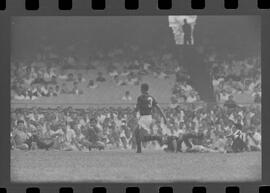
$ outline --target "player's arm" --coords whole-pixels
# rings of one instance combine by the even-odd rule
[[[134,111],[133,110],[133,115],[135,115],[136,117],[137,111],[138,113],[140,106],[139,108],[140,105],[140,101],[138,96],[137,101]]]
[[[159,113],[162,117],[164,121],[164,124],[167,124],[167,120],[165,115],[163,111],[158,103],[156,103],[155,106],[156,110],[157,109]]]

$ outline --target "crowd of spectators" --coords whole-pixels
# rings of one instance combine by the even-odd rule
[[[191,78],[187,71],[179,63],[174,56],[165,50],[161,51],[147,51],[139,54],[137,47],[133,47],[129,51],[121,49],[116,49],[106,52],[97,52],[90,57],[86,63],[74,56],[70,56],[66,57],[51,53],[38,54],[32,61],[22,60],[13,60],[11,66],[11,95],[12,99],[21,100],[34,100],[41,97],[56,97],[63,94],[74,95],[83,95],[86,93],[91,93],[91,89],[98,89],[105,82],[113,82],[116,87],[125,86],[122,93],[129,92],[128,96],[119,97],[119,101],[124,100],[129,102],[132,97],[129,88],[140,84],[145,76],[155,79],[161,79],[165,81],[170,78],[175,78],[174,85],[172,86],[170,95],[172,104],[176,105],[183,102],[192,103],[200,101],[200,94],[193,88]],[[250,98],[257,103],[261,103],[261,73],[260,60],[254,57],[243,60],[227,57],[222,60],[215,56],[210,56],[207,60],[211,65],[212,82],[216,98],[218,102],[224,102],[232,95],[243,94]],[[95,70],[94,74],[88,74],[89,70]],[[83,69],[85,73],[80,72]]]
[[[11,95],[12,99],[21,100],[34,100],[43,97],[56,97],[63,94],[80,95],[91,92],[91,89],[98,89],[104,82],[113,82],[116,87],[125,86],[123,93],[131,86],[136,86],[140,84],[145,76],[155,79],[161,79],[165,81],[170,77],[174,77],[176,73],[180,74],[184,71],[172,54],[147,51],[143,55],[136,50],[139,48],[133,47],[131,54],[123,51],[122,49],[115,49],[104,54],[104,52],[98,52],[90,57],[86,63],[74,56],[70,56],[66,57],[50,53],[39,54],[33,59],[29,60],[24,60],[14,59],[11,64]],[[188,101],[195,101],[193,93],[188,90],[191,85],[186,86],[185,84],[181,85],[181,81],[177,81],[177,85],[184,89]],[[176,92],[178,88],[174,89],[174,95],[178,96]],[[94,71],[94,75],[88,72],[92,70]],[[84,69],[84,73],[80,71]]]
[[[80,84],[86,81],[81,72],[76,74],[72,73],[65,73],[60,64],[58,67],[58,61],[48,60],[48,63],[42,61],[26,62],[13,62],[11,66],[11,94],[12,98],[19,100],[34,100],[41,97],[56,97],[62,94],[68,94],[79,95],[83,94],[83,90],[80,86]]]
[[[94,144],[98,143],[103,144],[104,148],[119,148],[130,149],[135,148],[136,144],[133,135],[134,130],[137,126],[137,119],[131,107],[100,107],[84,109],[82,108],[78,109],[70,107],[66,108],[57,107],[59,108],[20,108],[12,109],[11,116],[11,132],[12,148],[27,149],[29,145],[25,145],[23,141],[34,134],[40,139],[44,141],[48,140],[54,144],[52,148],[60,150],[87,150],[87,142]],[[203,133],[204,137],[202,146],[221,152],[226,152],[229,142],[228,136],[239,129],[245,134],[246,140],[251,150],[260,150],[261,146],[260,142],[261,130],[261,106],[254,104],[249,106],[227,105],[205,105],[186,104],[174,108],[170,107],[163,107],[164,111],[168,120],[166,126],[156,114],[157,113],[153,113],[154,121],[151,132],[162,136],[174,136],[178,137],[186,133]],[[92,135],[89,136],[85,134],[87,130],[92,130]],[[159,148],[158,144],[149,144],[154,148]],[[18,132],[21,132],[19,136],[23,135],[24,140],[18,137]]]
[[[218,101],[226,101],[230,95],[243,94],[253,98],[254,103],[261,103],[261,71],[260,60],[255,57],[249,58],[242,60],[238,59],[227,59],[226,61],[213,58],[209,61],[213,64],[212,65],[211,71],[213,79],[213,87]]]
[[[42,54],[37,54],[37,56],[30,60],[13,60],[11,64],[11,95],[12,99],[21,100],[33,100],[43,97],[56,97],[63,94],[74,95],[83,95],[86,93],[91,93],[91,89],[98,89],[105,82],[112,82],[117,86],[125,86],[122,93],[126,92],[124,96],[119,97],[119,101],[131,101],[132,96],[129,90],[129,86],[135,86],[140,84],[145,76],[155,79],[160,79],[165,80],[174,77],[175,79],[170,95],[172,105],[176,105],[183,102],[192,103],[200,101],[200,94],[193,88],[191,78],[187,71],[180,65],[175,56],[165,49],[152,51],[139,52],[139,47],[132,46],[128,49],[115,49],[108,51],[94,51],[86,62],[78,57],[57,55],[56,52],[48,50]],[[235,59],[229,56],[221,58],[213,54],[206,58],[207,63],[211,64],[211,68],[212,82],[217,102],[224,102],[232,95],[244,95],[251,99],[256,103],[261,103],[261,68],[259,58],[253,57],[245,59]],[[94,70],[95,74],[88,74],[89,70]],[[82,69],[86,72],[82,74]]]

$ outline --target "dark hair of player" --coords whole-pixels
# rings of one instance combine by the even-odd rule
[[[141,86],[141,92],[143,93],[147,93],[149,89],[149,85],[145,83],[144,82]]]

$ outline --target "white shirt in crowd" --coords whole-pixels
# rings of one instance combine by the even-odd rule
[[[42,85],[41,90],[45,95],[48,94],[48,89],[47,89],[43,86]]]
[[[144,63],[144,70],[148,71],[150,66],[152,66],[148,63]]]
[[[191,96],[193,95],[189,95],[187,98],[186,102],[189,103],[195,102],[197,99],[195,95]]]
[[[76,136],[76,135],[74,130],[70,128],[69,124],[67,127],[66,134],[66,142],[69,144],[71,144],[74,138],[75,140]]]
[[[255,132],[253,136],[256,141],[261,142],[261,134],[259,132]]]
[[[190,85],[186,84],[187,85],[181,85],[181,88],[186,92],[188,92],[192,91],[192,87]]]
[[[118,76],[118,74],[117,70],[114,70],[108,74],[113,77]]]
[[[34,80],[34,79],[30,77],[31,78],[25,79],[24,78],[24,83],[28,85],[32,85],[31,84]]]
[[[65,74],[62,74],[57,77],[62,80],[65,80],[69,77]]]
[[[223,81],[225,80],[222,78],[218,78],[220,79],[213,79],[212,83],[214,87],[216,87]]]
[[[235,117],[233,113],[231,113],[230,117],[229,115],[229,120],[233,121],[235,123],[236,121]]]
[[[51,78],[49,73],[47,72],[45,72],[44,75],[44,79],[46,80],[50,80]]]
[[[126,95],[122,97],[122,100],[127,101],[131,101],[132,99],[133,98],[129,95],[130,96],[127,96]]]
[[[15,94],[14,99],[19,100],[24,100],[26,98],[22,95],[16,95]]]
[[[227,93],[220,93],[220,100],[223,101],[227,101],[228,100],[230,95]]]
[[[183,110],[181,110],[180,113],[180,122],[184,122],[184,119],[185,115]]]
[[[254,97],[258,94],[261,98],[261,92],[253,92],[252,95],[252,97]]]

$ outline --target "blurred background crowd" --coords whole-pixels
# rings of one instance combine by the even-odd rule
[[[13,59],[11,66],[11,97],[13,100],[22,101],[28,100],[40,102],[48,101],[56,103],[60,101],[76,101],[78,98],[81,102],[106,103],[134,103],[139,93],[138,85],[143,82],[148,82],[152,90],[154,96],[157,95],[160,102],[176,104],[184,102],[191,103],[200,101],[200,94],[193,86],[193,80],[185,68],[180,64],[175,56],[167,51],[161,53],[157,50],[143,54],[135,52],[139,48],[135,46],[130,48],[129,52],[125,49],[116,49],[102,54],[98,52],[90,57],[88,61],[83,61],[75,56],[60,56],[53,52],[52,48],[42,54],[37,54],[37,56],[31,60],[25,60]],[[236,101],[243,103],[249,103],[251,102],[260,103],[261,99],[261,70],[259,58],[253,57],[240,60],[235,59],[229,56],[225,59],[220,58],[214,54],[210,54],[206,59],[211,66],[211,70],[212,84],[217,102],[224,102],[232,95]],[[109,92],[104,95],[105,91]]]

